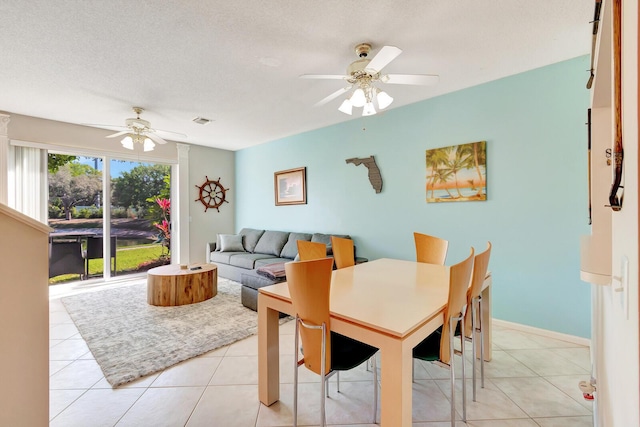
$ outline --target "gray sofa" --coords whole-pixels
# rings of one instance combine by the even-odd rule
[[[206,261],[217,265],[218,276],[230,279],[241,283],[241,303],[248,308],[257,311],[258,290],[262,287],[271,285],[287,279],[283,277],[267,277],[256,270],[261,267],[273,264],[293,261],[297,255],[297,240],[303,240],[323,243],[327,245],[327,255],[332,257],[331,235],[319,233],[304,233],[262,230],[244,228],[236,235],[218,235],[216,242],[207,244]],[[367,262],[365,258],[356,258],[356,263]],[[344,235],[334,235],[338,237],[351,238]]]
[[[236,235],[218,235],[216,242],[207,243],[206,254],[206,263],[216,263],[218,276],[241,282],[241,275],[265,265],[293,261],[297,254],[297,240],[315,241],[327,244],[327,254],[332,255],[331,248],[330,234],[314,233],[302,233],[244,228]],[[350,238],[344,235],[335,236]]]

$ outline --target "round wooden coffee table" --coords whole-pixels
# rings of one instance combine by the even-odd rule
[[[195,303],[204,301],[213,297],[217,294],[217,266],[213,264],[206,264],[190,266],[186,269],[181,269],[179,265],[172,264],[151,269],[148,271],[147,288],[147,298],[148,304],[158,306],[176,306]]]

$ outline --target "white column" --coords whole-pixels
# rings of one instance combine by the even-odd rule
[[[172,165],[171,206],[172,206],[171,215],[172,232],[171,233],[171,253],[172,263],[188,264],[190,259],[189,242],[189,224],[190,220],[189,203],[189,153],[190,145],[181,143],[177,143],[178,157],[178,165]]]
[[[48,204],[49,200],[48,189],[48,150],[38,150],[40,151],[39,155],[40,159],[39,164],[39,177],[40,191],[38,196],[39,198],[39,219],[43,224],[48,224]]]
[[[110,242],[111,228],[111,194],[110,165],[111,157],[103,157],[103,164],[102,177],[103,181],[102,186],[103,225],[103,279],[106,280],[111,277],[111,246]],[[116,257],[116,264],[117,262],[117,255]]]
[[[4,113],[0,113],[0,202],[8,206],[8,187],[9,179],[8,175],[9,167],[8,169],[9,149],[8,126],[10,120],[10,116]]]

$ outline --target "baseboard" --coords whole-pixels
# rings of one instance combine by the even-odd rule
[[[511,329],[518,330],[533,334],[560,340],[584,346],[590,346],[591,342],[590,339],[557,332],[534,327],[502,320],[493,318],[492,321],[494,325],[496,325]]]

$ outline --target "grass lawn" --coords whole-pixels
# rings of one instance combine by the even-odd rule
[[[145,244],[147,245],[123,247],[116,250],[117,270],[117,275],[124,273],[129,273],[141,271],[146,271],[146,269],[139,268],[140,264],[149,261],[159,259],[164,250],[166,252],[160,244]],[[89,275],[102,275],[103,271],[103,259],[94,259],[89,261]],[[49,284],[53,284],[65,282],[72,280],[79,280],[81,275],[75,274],[62,275],[49,279]]]

